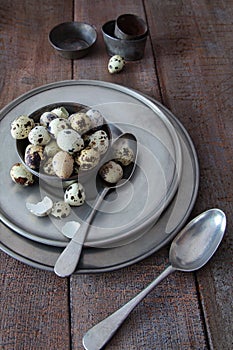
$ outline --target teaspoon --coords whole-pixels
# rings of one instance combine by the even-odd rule
[[[83,336],[83,345],[86,350],[100,350],[109,341],[120,326],[134,308],[145,298],[147,294],[167,276],[176,270],[189,272],[197,270],[207,263],[217,249],[224,235],[226,224],[226,216],[220,209],[209,209],[195,218],[188,224],[181,231],[172,242],[169,253],[169,258],[170,264],[156,279],[137,295],[122,307],[93,327]]]
[[[110,160],[112,159],[114,146],[121,141],[125,140],[128,146],[132,149],[134,157],[133,161],[128,165],[123,167],[123,176],[117,183],[111,184],[104,181],[98,173],[96,178],[97,186],[101,187],[100,193],[97,195],[97,199],[93,205],[91,210],[81,225],[77,221],[77,228],[76,232],[59,257],[55,263],[54,270],[57,275],[61,277],[67,277],[73,273],[77,266],[88,231],[94,217],[97,211],[105,197],[110,190],[118,188],[122,186],[129,181],[134,172],[136,166],[137,150],[137,141],[134,135],[130,133],[123,133],[114,141],[108,153],[104,159],[106,162],[106,159]]]

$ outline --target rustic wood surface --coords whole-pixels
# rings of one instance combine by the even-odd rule
[[[0,0],[0,108],[27,91],[47,83],[69,79],[94,79],[112,82],[136,89],[159,100],[173,112],[187,129],[194,142],[198,154],[200,166],[200,186],[197,200],[191,218],[209,208],[218,207],[226,212],[228,220],[226,235],[216,255],[203,269],[194,274],[175,273],[160,285],[135,309],[106,348],[110,350],[141,349],[232,349],[233,332],[232,327],[232,239],[233,159],[232,155],[233,143],[233,43],[233,1],[207,0],[136,0],[132,1],[94,0],[48,0]],[[1,324],[0,345],[3,350],[14,349],[83,349],[82,337],[89,328],[130,299],[162,271],[167,262],[169,247],[165,247],[157,253],[141,262],[117,271],[99,274],[74,275],[70,278],[62,279],[49,272],[30,267],[1,252]],[[122,13],[136,13],[147,21],[150,33],[142,61],[128,62],[123,72],[117,75],[110,75],[107,70],[108,58],[101,34],[101,27],[104,22],[115,18]],[[94,24],[98,31],[98,39],[95,51],[85,58],[73,62],[62,58],[53,51],[47,40],[48,31],[56,24],[71,20],[84,21]]]

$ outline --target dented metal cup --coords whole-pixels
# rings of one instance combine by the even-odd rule
[[[144,54],[146,42],[147,40],[147,33],[142,37],[138,39],[127,40],[123,40],[116,37],[114,33],[115,29],[115,25],[116,21],[112,20],[107,22],[102,26],[102,33],[107,51],[110,56],[117,54],[121,56],[127,61],[131,61],[138,60],[142,58]]]

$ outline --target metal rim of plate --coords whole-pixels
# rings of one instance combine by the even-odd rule
[[[173,197],[178,186],[182,163],[180,143],[174,127],[164,113],[147,98],[134,91],[119,85],[95,81],[68,81],[43,86],[21,96],[10,103],[10,111],[6,106],[1,112],[1,126],[5,136],[0,142],[0,146],[6,146],[9,152],[3,153],[1,161],[6,165],[1,170],[1,210],[0,217],[4,223],[13,230],[24,236],[40,243],[63,247],[67,245],[68,240],[61,234],[62,226],[67,220],[55,220],[51,217],[37,220],[25,210],[22,204],[27,201],[36,203],[46,195],[52,196],[54,201],[59,200],[63,197],[63,189],[59,188],[58,192],[48,186],[44,187],[36,186],[24,189],[13,186],[5,169],[10,169],[11,165],[18,160],[14,147],[13,139],[8,134],[9,125],[15,115],[24,114],[26,109],[28,114],[52,102],[62,101],[61,96],[67,102],[67,98],[77,101],[77,95],[80,104],[97,108],[112,123],[119,127],[124,131],[134,132],[142,149],[137,169],[137,176],[133,178],[131,194],[125,187],[119,198],[118,205],[111,202],[110,208],[116,211],[113,217],[107,214],[103,217],[101,213],[96,216],[89,231],[86,244],[93,247],[107,247],[125,244],[131,240],[137,239],[140,234],[153,225]],[[88,201],[92,198],[90,192],[87,196],[87,205],[72,211],[68,220],[81,220],[85,219]],[[127,207],[127,214],[122,210],[117,210],[132,194],[132,199]],[[6,198],[10,195],[14,200],[14,211],[11,204]],[[105,209],[109,205],[106,201]],[[139,190],[143,187],[143,193]],[[140,195],[140,201],[136,200]],[[152,153],[155,158],[151,158]]]
[[[183,203],[179,203],[178,196],[182,189],[180,185],[176,195],[158,221],[143,237],[125,246],[107,249],[95,248],[85,248],[81,258],[80,264],[77,273],[90,273],[110,271],[125,267],[146,258],[166,244],[174,237],[184,224],[191,212],[196,200],[199,184],[199,170],[198,161],[195,149],[191,139],[184,127],[170,111],[165,108],[162,104],[151,98],[147,97],[163,111],[176,129],[178,134],[187,153],[186,157],[188,158],[192,166],[193,177],[192,190],[190,194],[190,199],[188,203],[182,207]],[[55,262],[62,249],[58,247],[48,246],[40,243],[34,242],[27,238],[21,236],[3,225],[2,224],[0,249],[16,259],[24,263],[34,267],[46,270],[53,271],[53,261]],[[175,215],[181,211],[179,221],[171,227],[170,232],[165,236],[163,241],[156,245],[153,238],[158,230],[165,229],[167,224],[171,217]],[[106,83],[112,86],[116,86],[116,84]],[[65,81],[66,85],[71,81]],[[53,87],[54,83],[49,85]]]

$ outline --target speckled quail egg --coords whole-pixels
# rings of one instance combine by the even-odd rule
[[[45,144],[44,150],[44,154],[48,157],[52,157],[61,150],[58,146],[56,140],[52,139],[46,146]]]
[[[111,57],[108,63],[108,70],[110,74],[118,73],[119,72],[124,68],[125,62],[123,58],[119,55],[115,55]]]
[[[16,163],[11,167],[10,172],[10,174],[12,181],[23,186],[30,186],[34,184],[35,180],[35,179],[32,173],[21,163]]]
[[[100,154],[97,151],[90,147],[87,147],[81,151],[79,156],[75,158],[75,164],[76,162],[80,169],[81,170],[90,170],[96,166],[99,162],[100,158]]]
[[[48,131],[55,139],[57,136],[58,132],[65,129],[69,129],[70,128],[70,124],[69,121],[63,118],[56,118],[49,123],[48,127]]]
[[[29,133],[34,126],[35,124],[33,119],[25,115],[22,115],[18,117],[11,123],[11,134],[13,138],[18,139],[22,139],[27,138]]]
[[[119,162],[124,166],[126,166],[133,162],[135,156],[133,150],[128,146],[123,146],[119,148],[116,148],[114,151],[114,159]]]
[[[59,151],[53,158],[53,162],[52,160],[54,172],[57,176],[62,179],[66,179],[70,177],[73,171],[73,167],[74,161],[71,155],[64,151]]]
[[[72,206],[79,206],[83,204],[84,204],[86,196],[85,195],[84,187],[79,183],[77,182],[72,184],[65,190],[64,199],[65,202]]]
[[[48,128],[49,125],[51,121],[58,118],[58,117],[55,113],[49,112],[44,112],[40,117],[40,124],[45,127]]]
[[[43,172],[47,174],[47,175],[51,175],[52,176],[56,175],[53,167],[53,158],[51,157],[49,158],[42,164],[42,168]]]
[[[70,215],[71,209],[69,204],[63,201],[57,201],[59,202],[55,202],[52,209],[51,214],[52,215],[57,218],[61,219],[66,217]]]
[[[102,115],[99,111],[94,109],[91,109],[86,112],[86,115],[91,119],[92,125],[93,128],[98,127],[103,125],[104,121],[104,119]]]
[[[79,151],[84,148],[84,142],[79,133],[76,131],[72,129],[64,129],[57,134],[57,145],[64,151],[68,152],[69,154],[73,154]]]
[[[45,157],[43,153],[43,146],[39,145],[34,145],[30,144],[26,147],[25,151],[25,155],[24,160],[26,165],[32,169],[39,169],[40,167],[41,161],[45,159]]]
[[[116,163],[116,162],[111,160],[103,165],[100,169],[99,172],[100,176],[107,182],[113,184],[117,183],[123,176],[123,170],[120,164]]]
[[[66,120],[69,116],[69,112],[68,112],[65,107],[61,106],[62,107],[58,107],[52,110],[51,112],[55,114],[60,118],[65,118]]]
[[[36,145],[44,145],[48,144],[51,138],[47,130],[44,126],[36,126],[29,132],[28,137],[28,139],[31,144]]]
[[[71,122],[71,127],[75,130],[81,135],[85,133],[91,129],[92,127],[92,123],[90,118],[83,112],[77,112],[79,113],[72,114],[69,118],[70,124]]]
[[[94,149],[101,154],[104,154],[107,150],[109,145],[109,141],[107,133],[103,130],[98,130],[89,136],[89,142],[88,146],[89,146]]]

